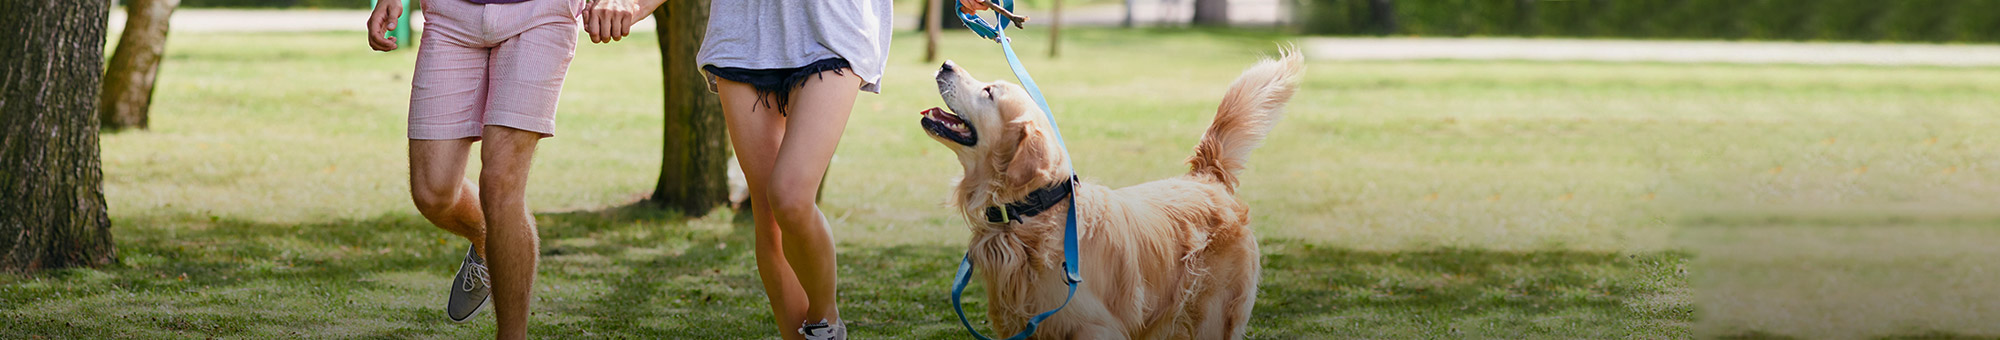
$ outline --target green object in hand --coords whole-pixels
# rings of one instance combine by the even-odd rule
[[[394,0],[401,2],[403,12],[399,17],[395,28],[383,34],[385,38],[394,38],[397,44],[405,46],[413,46],[414,41],[410,40],[411,34],[411,26],[410,22],[412,13],[409,0]],[[371,0],[371,7],[375,6],[377,2],[383,0]]]

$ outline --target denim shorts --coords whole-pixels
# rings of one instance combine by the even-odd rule
[[[851,67],[850,63],[842,58],[830,58],[816,61],[801,67],[769,69],[748,69],[707,65],[703,69],[709,76],[749,84],[755,89],[759,97],[758,103],[768,108],[775,108],[778,113],[785,115],[791,93],[802,86],[808,77],[830,71],[840,74]]]

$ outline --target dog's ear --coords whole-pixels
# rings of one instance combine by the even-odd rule
[[[1032,190],[1053,182],[1061,169],[1063,155],[1047,126],[1032,118],[1022,117],[1010,123],[1023,135],[1016,146],[1015,154],[1007,165],[1006,174],[1008,183],[1017,189]]]

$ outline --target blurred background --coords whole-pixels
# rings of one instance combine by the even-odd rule
[[[1119,188],[1179,174],[1230,81],[1247,66],[1293,46],[1306,54],[1309,68],[1283,122],[1254,156],[1238,192],[1251,207],[1266,266],[1249,339],[1424,338],[1989,338],[2000,336],[2000,267],[2000,141],[2000,0],[1034,0],[1015,5],[1031,21],[1008,34],[1051,102],[1084,180]],[[109,3],[26,0],[0,5],[10,56],[0,67],[15,90],[0,98],[6,145],[45,145],[66,157],[30,157],[26,147],[11,147],[0,165],[0,234],[37,242],[0,243],[0,307],[0,338],[466,338],[492,334],[490,318],[454,325],[438,316],[444,286],[465,243],[425,223],[409,203],[404,132],[411,73],[423,22],[416,2],[402,50],[373,53],[364,44],[367,0],[131,0]],[[528,195],[544,241],[531,335],[591,338],[771,338],[739,202],[732,201],[729,156],[716,107],[691,62],[705,24],[706,2],[671,1],[622,42],[579,45],[562,98],[557,134],[538,153]],[[946,302],[950,276],[968,236],[964,222],[942,204],[960,172],[958,163],[918,128],[915,113],[941,104],[930,77],[939,63],[952,59],[983,80],[1012,80],[996,45],[961,28],[945,1],[897,0],[892,54],[881,94],[860,96],[820,200],[840,243],[843,307],[855,334],[873,338],[962,338]]]

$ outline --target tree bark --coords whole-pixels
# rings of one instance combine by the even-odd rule
[[[926,63],[935,62],[941,33],[942,11],[941,13],[942,2],[955,0],[925,0],[926,7],[925,14],[920,22],[922,23],[921,29],[925,30],[927,45],[924,60]]]
[[[1053,0],[1053,9],[1050,24],[1050,37],[1049,57],[1053,59],[1059,57],[1060,47],[1060,33],[1062,26],[1062,22],[1063,0]]]
[[[148,129],[149,109],[169,29],[169,18],[180,0],[130,0],[127,4],[127,21],[120,40],[110,61],[104,78],[99,113],[103,129],[112,130],[129,128]]]
[[[708,92],[706,79],[697,68],[695,57],[706,30],[709,0],[672,0],[654,12],[663,66],[665,109],[665,129],[662,167],[656,188],[648,200],[655,205],[679,210],[689,217],[705,216],[711,209],[728,203],[727,163],[730,157],[725,124],[717,98]]]
[[[936,21],[942,29],[953,30],[960,30],[969,29],[964,23],[960,21],[957,15],[959,8],[958,0],[935,0],[940,2],[941,6],[933,7],[930,12],[935,12],[938,16],[939,20]],[[918,18],[919,22],[917,27],[921,28],[928,27],[933,21],[930,13],[926,13]]]
[[[1134,0],[1124,0],[1123,17],[1121,25],[1124,28],[1130,28],[1134,27]]]
[[[1369,16],[1369,25],[1371,30],[1380,35],[1390,35],[1396,33],[1399,26],[1396,19],[1396,12],[1394,0],[1368,0]]]
[[[1229,25],[1229,5],[1227,0],[1195,0],[1192,21],[1193,25],[1206,26],[1225,26]]]
[[[65,267],[102,265],[116,261],[102,188],[96,108],[101,81],[108,9],[108,1],[32,0],[0,0],[0,54],[0,272],[25,272]]]

